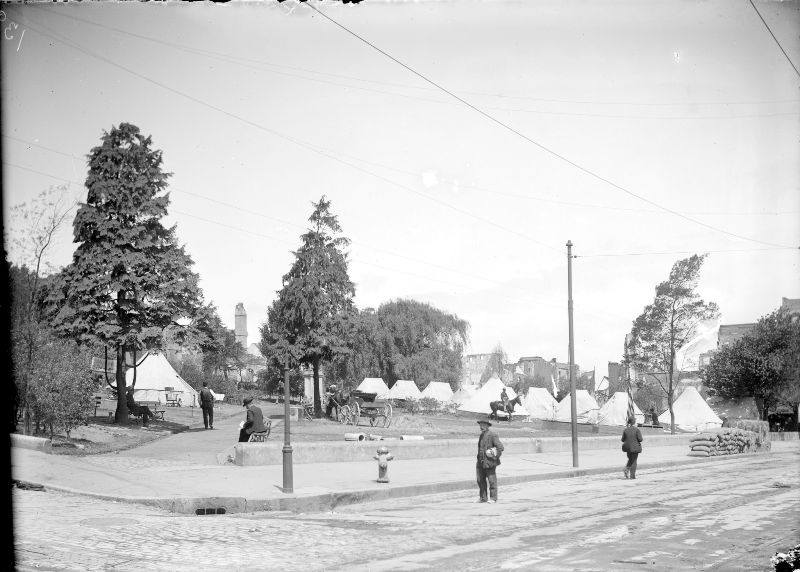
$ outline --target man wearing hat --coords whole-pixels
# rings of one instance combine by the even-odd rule
[[[266,431],[266,427],[263,420],[263,414],[260,408],[252,404],[254,398],[250,397],[246,397],[243,401],[243,406],[247,408],[247,414],[246,419],[242,426],[239,437],[239,442],[245,442],[249,441],[250,435],[255,432],[257,433]]]
[[[477,420],[481,432],[479,437],[476,470],[476,475],[479,488],[479,502],[497,503],[497,485],[496,468],[500,463],[500,457],[504,448],[498,436],[489,429],[492,424],[487,420]]]

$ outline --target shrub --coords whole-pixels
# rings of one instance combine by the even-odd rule
[[[438,411],[440,407],[439,401],[434,398],[430,397],[422,397],[418,402],[420,410],[427,413],[434,412]]]
[[[54,433],[54,428],[63,428],[69,438],[72,429],[87,422],[94,409],[94,401],[92,397],[95,391],[95,383],[90,372],[90,357],[73,342],[68,342],[45,336],[40,339],[30,373],[27,395],[28,402],[37,424],[43,424],[49,428],[50,438]]]

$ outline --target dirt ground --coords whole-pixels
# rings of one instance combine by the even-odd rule
[[[152,421],[146,429],[136,420],[126,427],[113,422],[113,413],[116,403],[105,399],[88,424],[74,429],[69,438],[63,433],[56,435],[53,440],[54,453],[72,455],[98,454],[130,449],[195,427],[203,427],[202,414],[199,408],[183,407],[171,407],[166,409],[164,421]],[[445,439],[474,438],[478,432],[475,421],[487,418],[482,414],[438,414],[412,415],[404,409],[395,407],[389,427],[383,427],[383,420],[379,418],[373,427],[367,417],[360,418],[358,425],[345,425],[330,419],[303,420],[291,424],[292,441],[340,441],[344,432],[395,438],[405,435],[421,435],[426,439]],[[494,422],[494,429],[503,437],[551,437],[572,435],[570,424],[515,418],[510,424],[506,421]],[[241,406],[225,403],[215,408],[215,421],[217,425],[228,424],[233,426],[243,419],[243,410]],[[273,428],[279,430],[283,414],[283,404],[257,401],[265,416],[273,419]],[[581,436],[596,435],[619,435],[623,428],[579,426]]]

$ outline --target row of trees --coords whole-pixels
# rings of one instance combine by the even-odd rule
[[[45,253],[72,206],[63,203],[64,189],[52,189],[33,202],[11,211],[11,220],[20,226],[10,244],[26,265],[9,267],[11,288],[13,367],[16,391],[14,419],[20,409],[25,411],[25,432],[31,432],[30,419],[52,426],[54,422],[68,429],[87,417],[95,388],[90,369],[90,356],[107,356],[117,364],[114,379],[118,397],[115,421],[125,424],[129,420],[125,398],[127,366],[146,350],[163,350],[167,344],[181,344],[203,351],[205,370],[227,373],[226,364],[236,352],[232,347],[233,333],[224,327],[213,305],[205,305],[190,256],[176,240],[175,227],[167,228],[161,222],[167,211],[170,196],[165,193],[169,174],[161,171],[162,155],[134,125],[124,123],[103,134],[100,144],[89,152],[86,202],[78,206],[73,223],[73,240],[78,244],[71,264],[61,271],[44,277]]]
[[[115,422],[127,424],[126,371],[147,350],[163,351],[167,346],[184,345],[203,353],[200,377],[216,375],[226,380],[230,366],[244,365],[244,354],[231,330],[224,327],[215,307],[204,302],[191,257],[177,241],[175,227],[167,228],[162,223],[170,201],[166,189],[170,174],[162,171],[163,155],[136,126],[124,122],[102,135],[101,143],[89,152],[86,202],[79,205],[73,221],[73,238],[77,246],[70,265],[43,280],[40,267],[46,249],[69,211],[51,200],[18,218],[31,221],[38,233],[32,246],[31,267],[10,267],[15,318],[12,325],[14,376],[18,393],[15,405],[40,420],[53,400],[79,404],[75,419],[86,415],[92,390],[89,355],[105,355],[117,364],[113,382],[118,395]],[[374,374],[390,380],[401,378],[456,380],[460,373],[462,349],[467,339],[468,323],[426,305],[402,299],[374,309],[358,310],[353,303],[355,288],[347,273],[347,244],[324,195],[313,207],[309,228],[266,318],[260,346],[270,365],[261,380],[267,384],[278,384],[284,367],[291,369],[296,383],[301,365],[313,367],[315,383],[314,409],[321,415],[321,400],[317,381],[322,367],[331,380],[346,380]],[[80,389],[81,395],[69,395],[66,388]],[[60,393],[52,387],[57,380],[63,387]]]
[[[30,244],[32,269],[11,268],[15,304],[13,323],[15,376],[20,400],[28,410],[44,390],[31,391],[34,381],[48,377],[35,368],[45,366],[44,355],[109,352],[116,361],[115,384],[118,391],[116,422],[127,423],[125,365],[146,350],[163,350],[166,344],[191,345],[203,352],[203,370],[227,376],[228,367],[243,357],[232,331],[224,327],[215,307],[204,303],[191,258],[177,241],[175,229],[162,226],[170,200],[166,191],[169,174],[161,171],[162,155],[135,125],[124,123],[106,133],[89,155],[86,202],[78,206],[73,225],[74,241],[78,244],[71,263],[62,272],[41,280],[42,257],[67,211],[52,200],[47,205],[45,217],[25,216],[37,230]],[[354,305],[355,287],[348,275],[347,240],[325,196],[316,202],[292,264],[261,328],[260,348],[272,367],[267,377],[278,379],[282,369],[297,370],[301,364],[313,368],[315,411],[321,415],[320,372],[337,382],[380,376],[391,383],[400,378],[457,382],[461,373],[461,355],[468,339],[469,323],[429,305],[411,300],[392,300],[375,309],[360,310]],[[674,264],[668,279],[657,286],[655,299],[634,322],[626,349],[625,363],[652,375],[665,394],[674,425],[673,403],[677,379],[675,360],[677,350],[695,335],[697,324],[718,314],[716,304],[704,302],[695,290],[705,257],[696,255]],[[781,399],[797,380],[795,325],[776,316],[757,327],[756,335],[717,356],[707,376],[709,385],[720,387],[721,393],[754,392],[771,402]],[[498,345],[485,375],[501,369],[506,357]],[[69,371],[46,362],[51,371]],[[85,371],[75,371],[74,375],[83,379]]]
[[[696,336],[700,324],[706,320],[718,317],[719,311],[716,303],[704,301],[696,291],[701,269],[707,255],[696,255],[675,262],[668,278],[657,286],[655,298],[634,321],[632,329],[626,340],[624,364],[647,376],[632,381],[643,385],[642,390],[652,393],[657,387],[667,398],[673,433],[675,428],[673,404],[680,371],[676,363],[676,354],[681,347]],[[701,371],[702,378],[707,386],[727,398],[755,397],[763,404],[762,413],[765,420],[771,407],[784,405],[792,408],[796,422],[800,397],[800,321],[779,309],[760,319],[752,331],[734,343],[723,346],[714,352],[708,366]]]
[[[331,209],[331,202],[323,195],[315,205],[309,220],[311,228],[301,237],[302,244],[289,271],[283,278],[283,286],[268,311],[267,321],[261,328],[260,350],[274,365],[291,368],[301,364],[313,368],[315,413],[320,416],[322,407],[318,376],[322,370],[330,382],[346,382],[371,377],[381,377],[389,383],[402,379],[447,381],[455,384],[460,376],[462,351],[468,339],[469,323],[429,305],[411,300],[396,300],[381,305],[377,310],[370,308],[359,311],[354,304],[355,288],[348,275],[348,258],[345,249],[349,243]]]

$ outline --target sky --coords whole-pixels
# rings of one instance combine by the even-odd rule
[[[608,362],[621,360],[624,337],[678,259],[708,252],[697,292],[719,305],[724,324],[753,322],[780,306],[782,297],[800,298],[800,92],[800,2],[733,2],[726,0],[637,2],[632,0],[433,1],[287,2],[4,4],[2,16],[2,139],[4,227],[8,244],[22,227],[8,212],[54,185],[65,184],[69,202],[85,201],[86,155],[114,125],[135,123],[164,154],[164,170],[171,172],[169,223],[194,261],[206,301],[215,303],[224,322],[233,328],[235,304],[242,302],[248,314],[248,342],[255,342],[317,200],[325,194],[348,239],[349,273],[356,286],[355,304],[362,309],[404,297],[428,303],[471,323],[468,353],[488,353],[500,344],[511,362],[528,355],[567,362],[569,342],[567,241],[571,241],[574,354],[579,368],[606,375]],[[71,215],[46,255],[51,269],[69,264],[73,252]],[[20,264],[25,257],[9,247],[9,259]]]

